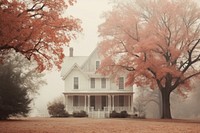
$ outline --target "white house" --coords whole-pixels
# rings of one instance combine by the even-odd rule
[[[89,57],[81,56],[73,56],[73,48],[70,48],[69,56],[65,57],[61,72],[62,79],[64,80],[65,88],[64,93],[66,109],[69,113],[76,111],[84,110],[88,113],[89,117],[99,117],[103,118],[105,117],[109,117],[109,113],[114,110],[118,112],[126,110],[128,113],[133,114],[133,87],[125,87],[125,79],[126,75],[122,75],[119,79],[119,83],[114,82],[113,76],[103,76],[96,73],[96,71],[100,65],[101,61],[100,57],[99,57],[97,48],[91,53]]]

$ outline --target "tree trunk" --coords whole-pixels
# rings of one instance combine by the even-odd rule
[[[162,88],[164,89],[161,89],[162,101],[162,117],[160,118],[165,119],[172,119],[171,115],[170,104],[170,93],[166,88]]]

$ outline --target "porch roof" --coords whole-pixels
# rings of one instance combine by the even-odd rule
[[[81,96],[90,95],[131,95],[135,93],[132,91],[90,91],[92,92],[84,91],[72,91],[70,92],[63,92],[64,95],[77,95]]]

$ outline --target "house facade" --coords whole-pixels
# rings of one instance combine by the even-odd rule
[[[112,75],[108,76],[103,76],[95,72],[99,68],[101,61],[100,56],[99,58],[97,47],[88,57],[80,56],[73,56],[73,48],[70,48],[69,56],[65,57],[61,72],[61,76],[64,81],[64,93],[66,110],[70,113],[72,113],[75,111],[79,111],[83,110],[86,111],[89,117],[93,117],[102,118],[109,117],[109,113],[115,110],[115,111],[120,112],[126,110],[129,114],[133,114],[133,87],[125,87],[125,81],[126,75],[121,75],[119,78],[117,84]]]

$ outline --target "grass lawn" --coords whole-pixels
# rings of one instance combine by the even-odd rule
[[[166,120],[144,119],[142,120],[138,119],[102,119],[82,118],[25,118],[21,119],[15,119],[4,121],[0,121],[0,133],[200,133],[200,121],[184,120]]]

